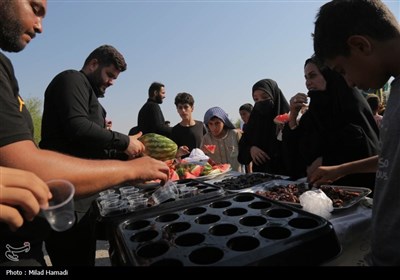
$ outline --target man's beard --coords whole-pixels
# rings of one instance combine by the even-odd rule
[[[104,91],[101,87],[102,82],[101,77],[101,71],[99,68],[92,73],[88,75],[87,76],[93,89],[95,93],[98,98],[103,98],[105,94],[105,89]]]
[[[18,52],[24,49],[25,45],[22,44],[21,40],[21,36],[23,33],[23,28],[20,22],[16,18],[15,14],[14,9],[10,3],[12,3],[7,1],[1,5],[3,5],[2,9],[0,13],[0,46],[4,51],[13,52]]]
[[[156,95],[155,98],[156,103],[161,104],[163,103],[163,97],[162,99],[161,95]]]

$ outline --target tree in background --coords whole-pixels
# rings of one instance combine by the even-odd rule
[[[37,146],[41,139],[41,131],[42,111],[42,100],[36,97],[31,97],[33,98],[28,98],[24,100],[25,105],[29,111],[31,115],[33,121],[34,129],[34,140]]]
[[[241,128],[241,119],[237,119],[235,123],[234,121],[233,123],[236,128]]]

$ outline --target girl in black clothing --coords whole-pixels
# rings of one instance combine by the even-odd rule
[[[270,79],[263,79],[254,84],[252,88],[253,100],[256,102],[250,116],[246,129],[239,143],[239,150],[238,161],[242,164],[248,164],[253,161],[253,172],[265,172],[275,174],[285,174],[286,172],[282,159],[283,159],[281,141],[277,138],[280,131],[279,127],[273,121],[276,116],[289,112],[289,105],[280,89],[275,81]]]

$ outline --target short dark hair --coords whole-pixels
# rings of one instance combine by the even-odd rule
[[[92,59],[97,59],[100,65],[105,66],[113,65],[121,72],[125,71],[127,69],[127,65],[124,58],[122,54],[112,46],[108,45],[102,45],[91,52],[85,61],[84,66],[88,64]]]
[[[252,109],[253,109],[253,105],[249,103],[246,103],[240,106],[239,111],[246,111],[250,113],[251,113]]]
[[[323,61],[327,59],[331,59],[339,55],[348,56],[350,51],[347,42],[349,37],[355,35],[369,36],[377,40],[384,41],[399,36],[399,25],[395,17],[384,3],[378,0],[334,0],[323,5],[320,9],[316,17],[314,35],[313,33],[314,43],[314,50],[317,57]]]
[[[150,86],[148,91],[148,95],[150,98],[154,96],[154,92],[156,91],[159,92],[163,86],[164,88],[165,86],[165,85],[161,83],[157,82],[153,82]]]
[[[194,99],[192,95],[186,92],[180,92],[182,93],[178,93],[175,98],[175,105],[178,106],[178,104],[189,104],[191,106],[195,105],[194,104]]]

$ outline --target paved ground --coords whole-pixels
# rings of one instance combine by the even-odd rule
[[[95,266],[111,266],[111,264],[108,253],[109,245],[108,241],[97,241],[96,259]],[[48,266],[51,266],[51,262],[45,250],[45,248],[42,249],[45,251],[45,259]]]

